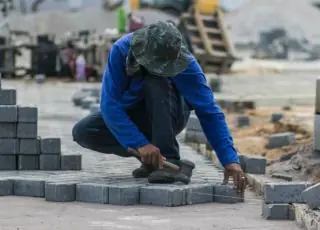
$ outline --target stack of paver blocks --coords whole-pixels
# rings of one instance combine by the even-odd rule
[[[74,95],[72,98],[73,104],[76,106],[78,106],[84,109],[90,109],[90,112],[94,112],[98,111],[100,98],[100,89],[98,88],[85,88],[76,93]]]
[[[207,144],[208,142],[206,137],[202,129],[199,119],[193,114],[191,114],[187,124],[186,126],[185,141],[187,142],[201,144]]]
[[[35,107],[26,107],[16,105],[16,90],[10,89],[1,89],[0,92],[0,170],[81,170],[81,155],[61,155],[61,142],[59,138],[49,138],[41,139],[38,135],[38,109]]]

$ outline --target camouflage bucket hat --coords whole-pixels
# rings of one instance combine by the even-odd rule
[[[172,23],[160,21],[135,31],[131,43],[131,47],[132,53],[138,63],[147,69],[152,74],[165,77],[173,77],[185,70],[188,66],[190,58],[190,54],[186,45],[183,40],[182,36],[178,29]]]

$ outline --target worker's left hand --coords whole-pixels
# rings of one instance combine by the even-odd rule
[[[241,168],[240,164],[234,163],[230,164],[225,166],[224,177],[224,183],[228,183],[229,182],[229,178],[232,177],[235,185],[237,189],[237,193],[241,195],[242,197],[244,194],[244,192],[246,184],[245,175],[242,169]]]

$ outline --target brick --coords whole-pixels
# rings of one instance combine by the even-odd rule
[[[246,173],[257,174],[265,174],[266,170],[267,162],[266,158],[258,156],[244,156],[243,159],[244,169]]]
[[[51,170],[59,170],[61,169],[60,160],[60,156],[58,155],[51,155],[45,154],[47,155],[40,155],[40,170],[50,171]]]
[[[14,89],[1,89],[0,92],[0,105],[16,105],[17,101],[17,99],[16,90]]]
[[[17,130],[17,137],[20,138],[31,139],[35,139],[37,138],[38,130],[37,123],[18,123]]]
[[[0,139],[0,155],[3,154],[9,155],[13,154],[17,154],[19,151],[19,141],[16,139]]]
[[[90,97],[86,97],[82,99],[82,103],[81,107],[84,109],[89,109],[91,105],[97,103],[97,99],[98,98],[94,97],[88,96]]]
[[[81,170],[82,166],[82,156],[80,155],[61,155],[61,170]]]
[[[271,116],[271,120],[270,118],[271,123],[276,123],[280,121],[284,116],[284,114],[282,113],[273,113]]]
[[[289,220],[289,204],[267,204],[263,203],[262,206],[262,215],[265,219],[270,220]]]
[[[41,154],[49,154],[51,155],[56,154],[61,154],[61,139],[59,138],[45,138],[40,140],[40,148]]]
[[[100,111],[100,104],[92,104],[90,107],[90,113],[95,113]]]
[[[214,197],[213,201],[217,203],[226,203],[230,204],[234,203],[243,202],[243,198],[240,197],[237,193],[235,188],[233,184],[218,184],[214,185]]]
[[[20,139],[19,142],[19,154],[22,155],[38,155],[40,154],[39,141],[38,139]]]
[[[186,202],[186,195],[185,191],[182,187],[171,185],[152,185],[150,186],[145,186],[140,188],[140,203],[142,204],[146,204],[172,207],[184,205]],[[187,201],[192,201],[193,196],[191,192],[189,195],[189,200]]]
[[[310,188],[305,189],[302,193],[302,197],[305,202],[306,202],[310,209],[316,209],[320,207],[320,183],[309,187]]]
[[[57,202],[71,202],[76,200],[76,184],[74,183],[61,183],[57,182],[55,183],[46,183],[45,186],[45,199],[46,201]]]
[[[193,185],[188,185],[185,187],[186,191],[185,190],[186,196],[186,204],[196,204],[209,203],[213,202],[214,188],[215,187],[211,184],[195,184]]]
[[[13,195],[13,182],[12,180],[4,179],[0,179],[0,196],[9,196]]]
[[[44,197],[45,195],[45,181],[41,180],[30,180],[16,179],[18,180],[14,180],[14,195],[18,196],[37,197]]]
[[[118,184],[120,185],[110,185],[109,188],[109,204],[116,205],[130,205],[139,204],[139,195],[140,187],[139,185],[135,185],[127,184],[129,185],[122,184]]]
[[[37,123],[38,119],[38,108],[34,107],[18,107],[18,122],[27,123]]]
[[[0,155],[0,170],[17,170],[17,156],[15,155]]]
[[[104,184],[86,183],[82,183],[84,184],[78,184],[76,187],[76,200],[82,202],[94,203],[107,204],[109,203],[109,190],[108,185]]]
[[[18,170],[39,170],[39,155],[19,155],[18,157],[18,161],[17,166]]]
[[[190,116],[187,123],[186,128],[187,130],[191,130],[198,131],[202,132],[202,128],[199,120],[196,115],[192,115],[194,114],[190,115]]]
[[[295,141],[295,134],[291,132],[286,132],[284,133],[280,133],[269,136],[269,138],[268,143],[266,147],[269,149],[277,148],[289,145],[294,143]]]
[[[18,110],[17,106],[1,106],[0,104],[0,122],[2,123],[6,122],[11,123],[17,122],[18,120]]]
[[[278,183],[266,183],[264,186],[264,199],[265,203],[269,204],[294,203],[304,203],[304,201],[302,197],[302,193],[306,188],[310,187],[310,183],[304,182],[280,182]]]
[[[17,136],[17,124],[15,123],[0,123],[0,138],[16,138]]]
[[[245,127],[250,126],[250,118],[248,116],[240,115],[242,116],[237,116],[235,122],[235,124],[237,128],[241,128]]]
[[[206,137],[204,133],[201,131],[187,130],[185,134],[185,141],[190,143],[194,143],[205,144],[208,142]]]

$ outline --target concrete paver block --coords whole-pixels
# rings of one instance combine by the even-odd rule
[[[18,121],[18,110],[17,106],[4,106],[0,105],[0,121],[1,123],[6,122],[13,123]]]
[[[206,137],[204,133],[201,131],[187,130],[185,134],[185,142],[193,143],[206,144],[208,142]]]
[[[320,207],[320,183],[313,185],[306,189],[302,192],[302,197],[305,202],[306,202],[310,209],[316,209]]]
[[[89,109],[91,105],[96,104],[98,101],[99,100],[95,97],[90,96],[86,97],[82,99],[82,103],[81,107],[84,109]]]
[[[236,117],[235,124],[236,128],[241,128],[250,126],[250,118],[248,116],[240,115]]]
[[[282,113],[273,113],[271,116],[271,123],[276,123],[280,121],[284,116],[284,114]]]
[[[13,182],[12,180],[4,179],[0,179],[0,196],[9,196],[13,195]]]
[[[1,171],[8,170],[17,170],[17,156],[15,155],[0,155],[0,169]]]
[[[1,89],[0,92],[0,105],[16,105],[17,101],[17,94],[15,89]]]
[[[81,170],[82,166],[82,156],[80,155],[61,155],[61,170]]]
[[[100,104],[96,103],[97,104],[92,104],[90,107],[90,113],[95,113],[100,111]]]
[[[3,154],[9,155],[13,154],[17,154],[19,151],[19,141],[16,139],[0,139],[0,155]]]
[[[45,181],[41,180],[31,180],[18,179],[14,180],[14,195],[18,196],[37,197],[44,197],[45,195]]]
[[[270,220],[289,220],[289,204],[267,204],[263,203],[262,206],[262,215],[265,219]]]
[[[244,165],[244,169],[246,173],[257,174],[265,174],[266,170],[267,162],[266,158],[258,156],[243,156]]]
[[[272,135],[269,136],[269,138],[268,143],[266,147],[269,149],[277,148],[289,145],[294,143],[295,141],[295,134],[292,132],[286,132],[284,133],[280,133]]]
[[[46,201],[57,202],[71,202],[76,200],[76,184],[74,183],[64,183],[54,182],[50,183],[50,182],[45,184],[45,199]]]
[[[185,191],[183,187],[171,185],[153,185],[151,186],[144,186],[140,188],[140,203],[142,204],[146,204],[172,207],[184,205],[186,202],[186,195]],[[191,203],[194,194],[190,193],[189,194],[189,200]]]
[[[193,114],[191,115],[190,116],[186,126],[187,131],[191,130],[196,131],[202,132],[202,128],[199,120],[197,116]]]
[[[51,154],[49,155],[57,154],[61,154],[61,139],[59,138],[41,138],[40,143],[40,150],[41,154]]]
[[[40,155],[39,162],[39,166],[40,170],[50,171],[51,170],[59,170],[61,169],[60,156],[61,155],[50,155],[46,154],[44,155]]]
[[[17,137],[19,138],[32,139],[36,139],[38,134],[38,130],[37,123],[18,123],[17,130]]]
[[[243,198],[240,197],[237,193],[235,188],[233,184],[216,184],[214,187],[214,199],[213,201],[217,203],[227,203],[229,204],[243,202]]]
[[[20,107],[19,105],[18,110],[18,122],[27,123],[37,123],[38,119],[38,108],[34,107]]]
[[[109,203],[109,188],[107,184],[84,183],[83,183],[81,184],[77,184],[76,189],[76,200],[82,202],[94,203],[107,204]]]
[[[265,203],[270,204],[292,203],[304,203],[304,201],[302,197],[302,193],[306,188],[310,187],[311,184],[307,182],[285,182],[279,183],[281,182],[277,183],[266,183],[264,186],[264,199]]]
[[[127,184],[118,184],[116,185],[110,185],[109,188],[109,204],[116,205],[132,205],[139,204],[140,195],[140,187],[139,185],[131,184],[125,185]]]
[[[17,124],[15,123],[0,123],[0,138],[16,138],[17,136]]]
[[[190,184],[185,187],[186,197],[186,204],[190,205],[195,204],[209,203],[213,202],[214,189],[214,185],[210,184]]]
[[[20,139],[19,142],[19,154],[24,155],[36,155],[40,154],[39,141],[38,139]]]
[[[18,164],[17,162],[17,166],[18,170],[39,170],[39,155],[19,155],[17,158]]]

